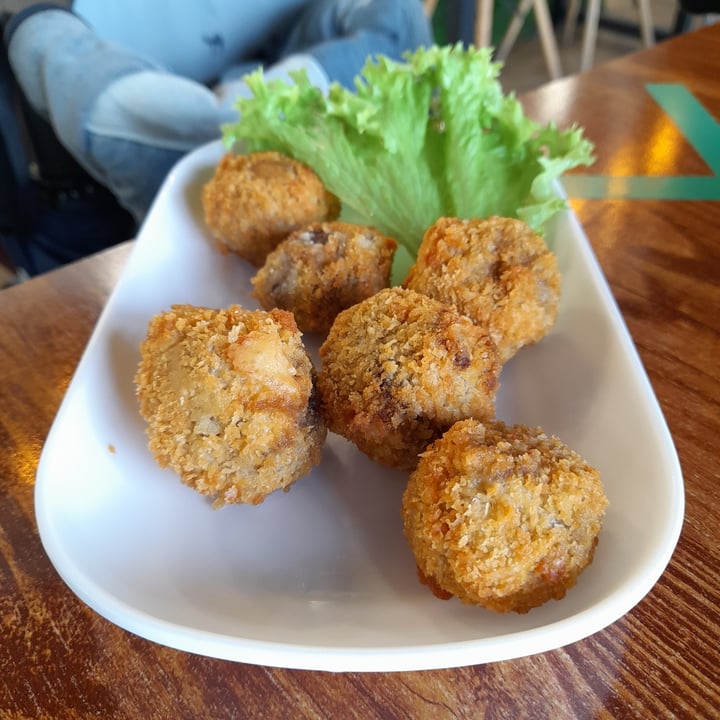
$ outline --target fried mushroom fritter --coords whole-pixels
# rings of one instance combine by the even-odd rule
[[[339,200],[327,191],[319,177],[307,165],[277,152],[269,151],[240,155],[229,152],[223,156],[216,169],[213,178],[203,187],[202,200],[205,221],[221,251],[231,251],[259,267],[272,250],[293,231],[310,223],[335,219],[339,213]]]
[[[486,332],[452,307],[411,290],[390,287],[338,314],[320,350],[322,365],[318,375],[318,387],[328,429],[345,437],[372,459],[388,466],[409,469],[415,466],[418,454],[459,419],[470,417],[486,419],[493,416],[501,366],[494,343]]]
[[[299,328],[305,332],[327,332],[339,312],[367,298],[388,286],[392,263],[397,243],[371,227],[335,221],[312,224],[294,232],[267,256],[266,262],[251,281],[254,288],[253,295],[266,310],[276,307],[293,312]]]
[[[488,329],[497,346],[503,363],[510,359],[519,349],[544,337],[555,323],[559,305],[561,280],[555,255],[548,249],[543,239],[521,220],[496,216],[485,219],[440,218],[425,233],[416,258],[402,285],[453,305],[462,313]]]
[[[403,529],[416,560],[419,578],[440,598],[455,596],[465,603],[480,605],[496,611],[525,613],[551,599],[561,599],[576,582],[580,573],[592,562],[607,503],[599,473],[558,439],[547,435],[540,429],[520,425],[508,426],[499,421],[483,422],[471,419],[458,422],[423,453],[407,485],[402,502]]]
[[[291,313],[283,311],[248,311],[236,305],[220,310],[176,304],[171,310],[153,317],[141,347],[141,359],[135,380],[141,415],[146,419],[150,450],[161,467],[167,467],[179,474],[182,482],[215,499],[215,507],[230,503],[259,503],[272,491],[289,486],[319,463],[326,430],[319,412],[314,388],[314,370]]]

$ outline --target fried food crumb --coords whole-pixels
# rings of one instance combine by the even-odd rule
[[[462,313],[488,329],[497,346],[503,363],[515,355],[520,348],[538,341],[546,335],[555,323],[559,305],[561,280],[555,255],[548,249],[543,239],[521,220],[496,216],[483,219],[441,218],[426,231],[415,260],[402,285],[453,305]]]
[[[576,582],[581,572],[592,562],[607,503],[599,472],[557,438],[547,435],[539,428],[469,419],[457,423],[423,453],[402,497],[403,530],[417,562],[419,579],[441,598],[456,597],[465,603],[480,605],[496,611],[525,613],[551,599],[561,599]]]
[[[310,223],[335,219],[339,213],[339,200],[327,191],[319,177],[307,165],[276,152],[269,151],[240,155],[229,152],[223,156],[216,169],[213,178],[203,187],[202,204],[206,223],[221,250],[235,253],[258,267],[263,264],[268,253],[272,250],[293,231]]]
[[[390,287],[338,314],[320,350],[322,364],[318,377],[318,386],[328,429],[345,437],[372,459],[386,466],[409,469],[415,466],[419,454],[457,420],[468,417],[493,418],[501,368],[494,343],[485,331],[450,306],[410,290]]]
[[[338,221],[312,224],[294,232],[267,256],[266,262],[251,281],[254,288],[253,295],[266,310],[276,307],[292,312],[301,331],[326,333],[339,312],[369,297],[388,286],[393,258],[397,247],[396,241],[383,235],[371,227]]]
[[[291,313],[279,310],[268,312],[246,310],[236,305],[221,310],[176,304],[171,310],[153,317],[141,347],[141,359],[135,380],[141,415],[146,421],[150,449],[160,466],[173,469],[185,484],[214,499],[216,507],[229,503],[260,503],[271,491],[287,488],[319,463],[326,430],[318,409],[314,386],[314,370]]]

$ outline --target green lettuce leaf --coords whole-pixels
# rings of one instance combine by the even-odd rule
[[[342,203],[343,215],[372,225],[396,239],[413,258],[426,228],[442,216],[481,217],[496,215],[522,218],[541,234],[548,219],[566,204],[556,193],[552,182],[569,168],[593,163],[593,147],[577,126],[561,131],[552,124],[542,126],[527,117],[514,94],[505,95],[498,79],[502,65],[491,60],[491,50],[451,46],[421,48],[398,63],[381,55],[367,62],[352,92],[334,82],[326,96],[310,85],[304,72],[293,73],[294,85],[278,80],[266,82],[260,70],[245,79],[254,96],[238,100],[239,120],[223,127],[224,143],[245,151],[276,150],[309,164]]]

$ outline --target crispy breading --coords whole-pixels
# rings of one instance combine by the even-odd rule
[[[402,510],[404,532],[415,557],[420,578],[441,598],[458,597],[462,602],[481,605],[496,611],[525,613],[551,599],[562,599],[581,573],[592,561],[607,503],[599,472],[557,438],[547,435],[540,429],[520,425],[508,426],[499,421],[485,422],[466,420],[457,423],[423,453],[404,491]]]
[[[259,503],[272,491],[287,487],[319,463],[326,433],[314,389],[314,370],[291,313],[283,311],[248,311],[236,305],[220,310],[176,304],[171,310],[153,317],[141,347],[141,359],[135,379],[141,414],[146,419],[150,450],[160,465],[176,471],[184,483],[215,499],[215,506],[231,503]]]
[[[367,226],[335,221],[309,225],[294,232],[267,256],[266,262],[251,281],[254,288],[253,295],[266,310],[276,307],[294,312],[297,325],[302,331],[327,333],[337,314],[388,286],[393,258],[397,245],[396,241]]]
[[[548,249],[543,239],[521,220],[501,217],[482,219],[441,218],[425,232],[416,260],[403,282],[403,286],[455,305],[460,312],[488,329],[498,348],[502,362],[506,362],[523,346],[536,342],[546,335],[555,323],[559,305],[561,280],[555,255]]]
[[[203,188],[202,199],[205,221],[221,251],[231,251],[257,266],[262,265],[268,253],[296,229],[313,222],[335,219],[339,212],[339,203],[336,197],[327,191],[319,177],[307,165],[276,152],[269,151],[242,155],[226,153],[217,166],[213,177]]]
[[[415,466],[418,454],[459,419],[468,417],[493,418],[501,368],[494,343],[484,330],[450,306],[410,290],[390,287],[338,314],[320,351],[322,364],[318,377],[318,387],[328,428],[349,440],[372,459],[389,466],[408,469]]]

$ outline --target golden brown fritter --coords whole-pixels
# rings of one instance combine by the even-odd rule
[[[403,286],[455,305],[461,313],[488,329],[498,348],[502,362],[509,360],[521,347],[538,341],[549,332],[556,320],[560,296],[560,277],[555,256],[547,247],[543,239],[521,220],[499,217],[484,219],[441,218],[426,231],[417,255],[417,259],[403,282]]]
[[[313,384],[314,371],[291,313],[283,311],[248,311],[236,305],[220,310],[178,304],[150,321],[147,335],[141,346],[141,360],[135,379],[141,414],[146,419],[149,447],[159,464],[177,472],[184,483],[215,499],[215,506],[231,503],[259,503],[272,491],[287,487],[319,463],[326,430],[319,413]]]
[[[370,227],[336,221],[312,224],[294,232],[269,254],[264,265],[252,280],[254,295],[265,309],[276,307],[293,312],[298,326],[302,331],[327,332],[338,313],[388,286],[392,263],[397,243]]]
[[[202,199],[205,221],[221,250],[235,253],[257,266],[262,265],[268,253],[296,229],[313,222],[335,219],[339,212],[339,203],[336,197],[327,191],[322,182],[312,169],[300,162],[276,152],[259,152],[246,155],[225,154],[218,165],[213,177],[203,188]]]
[[[480,605],[501,612],[525,612],[551,599],[561,599],[592,560],[607,503],[599,473],[560,440],[547,435],[539,428],[465,419],[454,426],[423,453],[405,491],[402,504],[404,531],[418,565],[418,576],[440,597],[456,596],[465,603]]]
[[[419,454],[458,419],[470,417],[491,418],[494,414],[494,402],[501,368],[494,343],[484,330],[450,306],[410,290],[392,288],[384,290],[339,314],[320,350],[322,364],[318,378],[318,387],[328,428],[349,440],[372,459],[389,466],[408,469],[415,466]]]

